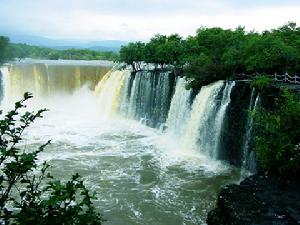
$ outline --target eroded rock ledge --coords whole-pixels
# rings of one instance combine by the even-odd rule
[[[218,197],[217,204],[217,208],[213,210],[208,214],[207,221],[207,225],[287,225],[300,225],[300,181],[282,181],[277,178],[261,175],[253,175],[240,183],[240,185],[230,185],[222,189]]]

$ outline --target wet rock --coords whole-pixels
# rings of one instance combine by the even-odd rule
[[[217,203],[217,207],[208,214],[207,221],[207,225],[295,225],[300,224],[300,181],[282,181],[275,177],[271,177],[255,175],[243,180],[240,185],[230,185],[223,188],[218,197]]]
[[[223,127],[221,131],[220,138],[220,145],[222,149],[220,151],[219,159],[224,160],[235,166],[240,166],[242,162],[242,151],[244,143],[244,139],[249,106],[251,93],[252,90],[249,83],[241,81],[237,81],[234,87],[231,92],[231,101],[228,107],[223,123]]]

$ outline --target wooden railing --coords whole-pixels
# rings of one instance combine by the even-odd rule
[[[283,74],[284,75],[280,75],[276,73],[273,75],[265,75],[271,78],[273,80],[277,82],[284,82],[286,83],[300,85],[300,77],[296,75],[295,76],[291,76],[287,73]],[[244,74],[238,74],[238,77],[242,79],[254,79],[256,77],[262,75],[258,73],[254,73],[256,74],[248,74],[250,75]]]

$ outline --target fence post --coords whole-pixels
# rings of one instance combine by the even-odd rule
[[[277,79],[277,73],[275,72],[274,78],[275,76],[274,80],[276,83]]]
[[[287,78],[288,73],[286,72],[284,77],[284,81],[287,82],[288,82],[288,76]]]

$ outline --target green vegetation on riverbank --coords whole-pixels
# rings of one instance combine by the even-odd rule
[[[156,34],[148,43],[136,42],[122,47],[120,51],[120,60],[133,66],[136,70],[140,69],[141,62],[152,63],[158,66],[172,65],[177,69],[183,69],[186,76],[192,80],[190,86],[196,88],[220,79],[225,79],[240,73],[269,73],[267,74],[288,72],[291,74],[300,73],[300,27],[291,22],[276,29],[259,33],[252,31],[247,33],[243,27],[239,27],[233,30],[218,28],[208,28],[202,27],[198,29],[195,36],[190,36],[185,39],[176,34],[168,36]]]
[[[8,38],[0,36],[0,63],[6,60],[10,60],[15,58],[20,59],[24,58],[45,59],[50,59],[55,60],[59,59],[74,60],[105,60],[116,61],[118,58],[118,54],[111,51],[104,52],[96,51],[88,49],[75,49],[59,50],[50,48],[35,46],[24,44],[18,44],[10,43]]]
[[[299,97],[295,94],[288,90],[282,90],[280,94],[276,94],[273,104],[269,91],[265,89],[263,93],[268,100],[268,105],[261,107],[253,112],[256,133],[255,144],[256,153],[263,170],[272,174],[279,175],[283,178],[293,178],[298,177],[300,170],[300,116],[300,104]]]

